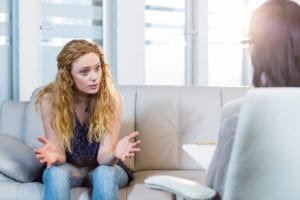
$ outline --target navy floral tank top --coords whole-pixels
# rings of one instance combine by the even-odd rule
[[[75,126],[73,134],[73,137],[71,141],[71,151],[70,153],[67,149],[66,152],[66,156],[67,162],[79,167],[95,167],[98,165],[97,158],[98,150],[100,145],[98,142],[94,142],[90,143],[87,138],[87,134],[89,130],[87,123],[84,123],[82,126],[77,118],[76,119]],[[133,178],[133,174],[131,170],[120,160],[119,160],[117,164],[118,165],[123,168],[128,175],[130,182]]]

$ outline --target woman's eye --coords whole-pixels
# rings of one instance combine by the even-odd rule
[[[81,75],[86,76],[88,75],[89,70],[83,70],[79,72]]]
[[[99,64],[97,67],[96,65],[95,71],[98,72],[99,72],[100,69],[101,71],[101,68]]]

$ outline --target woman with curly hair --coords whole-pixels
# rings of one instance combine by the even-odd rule
[[[40,110],[43,125],[46,137],[39,136],[37,139],[44,145],[40,148],[34,150],[39,161],[46,164],[47,166],[43,173],[43,180],[45,188],[44,193],[44,199],[66,200],[71,198],[70,191],[72,187],[92,186],[92,198],[104,200],[118,200],[118,188],[124,186],[133,179],[132,173],[122,161],[127,157],[134,156],[134,153],[140,150],[137,146],[141,141],[131,142],[131,139],[137,136],[139,132],[134,132],[119,140],[119,133],[121,124],[122,100],[120,95],[113,85],[108,64],[105,62],[104,55],[100,47],[93,43],[83,40],[73,40],[66,44],[57,57],[57,65],[58,69],[55,81],[43,88],[36,96],[36,106]]]

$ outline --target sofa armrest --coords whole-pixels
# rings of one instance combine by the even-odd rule
[[[10,178],[20,182],[30,182],[39,178],[42,170],[43,166],[37,159],[33,150],[21,141],[9,135],[0,134],[0,173],[1,173]]]
[[[181,197],[184,199],[189,200],[206,200],[211,199],[217,194],[214,190],[207,187],[203,186],[198,183],[185,179],[171,176],[159,175],[157,176],[152,176],[146,179],[145,178],[145,183],[146,187],[153,189],[163,190],[171,193]]]

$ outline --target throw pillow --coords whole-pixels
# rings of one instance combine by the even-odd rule
[[[35,156],[35,154],[32,149],[25,144],[20,140],[11,136],[4,134],[0,134],[0,172],[6,176],[20,182],[30,182],[37,179],[41,174],[43,166]]]

